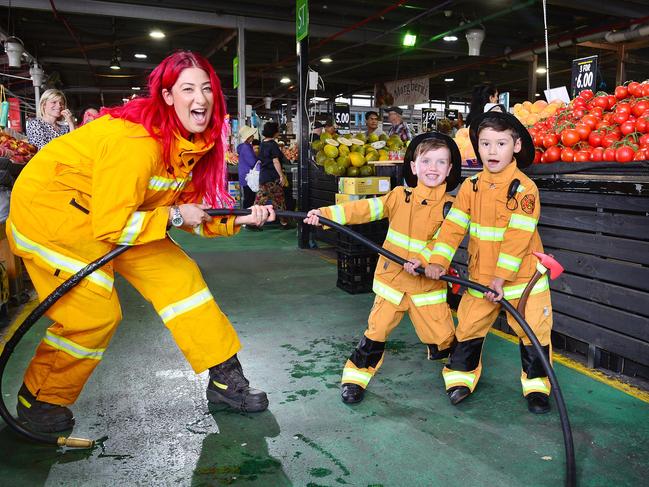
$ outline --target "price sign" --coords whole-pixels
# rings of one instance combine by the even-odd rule
[[[571,94],[573,99],[583,90],[589,89],[595,92],[596,90],[598,55],[576,59],[575,58],[572,62]]]
[[[334,107],[334,117],[335,123],[339,129],[345,130],[349,130],[350,126],[350,111],[349,104],[343,103],[336,103]]]
[[[431,130],[435,126],[435,122],[437,117],[437,108],[423,108],[422,111],[422,127],[426,130]]]
[[[444,112],[445,118],[446,118],[452,121],[458,120],[459,116],[459,110],[455,109],[445,109]]]

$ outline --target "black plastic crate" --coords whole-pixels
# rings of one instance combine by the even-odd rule
[[[338,271],[337,287],[351,294],[367,293],[372,291],[372,286],[375,268],[378,259],[378,255],[373,253],[357,254],[348,254],[344,252],[338,252],[338,263],[337,267]]]
[[[362,235],[373,242],[381,246],[385,239],[388,231],[389,223],[387,219],[384,219],[368,223],[355,225],[347,225],[348,228]],[[338,251],[351,255],[358,255],[371,253],[369,248],[351,237],[341,232],[338,232],[336,246]]]

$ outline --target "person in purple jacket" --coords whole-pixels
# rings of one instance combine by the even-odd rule
[[[239,132],[240,138],[242,142],[238,145],[237,150],[239,159],[238,166],[238,175],[242,197],[242,208],[248,208],[253,206],[256,195],[256,192],[251,190],[245,178],[249,171],[254,167],[258,160],[253,147],[252,142],[258,133],[257,129],[245,125],[240,128]],[[261,228],[247,225],[246,228],[253,230],[261,230]]]

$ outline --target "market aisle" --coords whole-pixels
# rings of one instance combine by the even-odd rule
[[[428,362],[408,320],[394,333],[385,363],[361,405],[352,408],[340,402],[338,386],[342,365],[362,333],[373,296],[368,294],[353,296],[335,288],[336,267],[313,252],[296,250],[293,233],[269,228],[261,233],[244,232],[235,238],[207,241],[180,234],[177,238],[198,261],[218,303],[231,318],[245,346],[240,358],[253,383],[269,392],[270,410],[254,416],[208,409],[204,394],[206,376],[195,377],[148,303],[122,281],[118,282],[125,318],[103,360],[74,407],[77,419],[76,436],[108,437],[104,451],[62,453],[21,441],[3,427],[0,431],[0,485],[209,485],[308,486],[367,485],[400,486],[563,485],[564,465],[562,439],[556,412],[540,417],[529,414],[519,390],[517,346],[490,334],[486,344],[485,372],[476,395],[454,409],[444,393],[439,365]],[[645,448],[649,437],[649,405],[562,366],[557,366],[574,431],[580,485],[642,485],[649,474]],[[24,342],[10,364],[5,383],[11,408],[26,364],[44,328],[44,322]]]

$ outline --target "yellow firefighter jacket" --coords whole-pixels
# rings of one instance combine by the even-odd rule
[[[470,235],[468,250],[469,258],[468,268],[471,279],[485,285],[489,284],[494,277],[505,279],[504,296],[507,300],[518,299],[535,271],[538,259],[533,255],[533,251],[544,252],[537,226],[540,215],[539,193],[535,183],[517,168],[513,162],[500,173],[491,173],[486,170],[464,181],[460,188],[454,204],[447,217],[433,246],[432,256],[428,262],[448,267],[468,228]],[[544,276],[533,289],[532,295],[549,289],[548,279]],[[508,192],[513,179],[518,179],[520,183],[512,198],[508,199]],[[469,289],[470,294],[481,298],[483,294]]]
[[[417,259],[426,264],[430,256],[434,239],[443,220],[443,205],[448,201],[453,201],[452,197],[446,194],[446,184],[433,188],[429,188],[420,183],[413,189],[398,186],[384,196],[361,200],[338,205],[320,208],[323,216],[341,224],[358,224],[388,218],[389,228],[383,247],[388,250],[407,260]],[[435,290],[439,292],[435,295],[430,294],[421,297],[428,302],[418,305],[446,303],[446,283],[408,274],[401,266],[381,256],[376,267],[373,292],[398,306],[405,292],[412,294],[426,294]]]
[[[192,169],[211,147],[198,134],[193,142],[177,136],[172,146],[170,166],[163,165],[162,144],[150,136],[142,125],[104,116],[50,142],[29,162],[16,181],[12,194],[7,230],[9,241],[14,253],[65,279],[118,245],[139,245],[165,238],[167,230],[169,207],[187,200],[183,192],[191,188]],[[108,297],[113,287],[113,269],[110,263],[86,278],[79,284]],[[234,227],[234,217],[217,219],[194,228],[195,233],[208,237],[235,234],[239,229]]]

